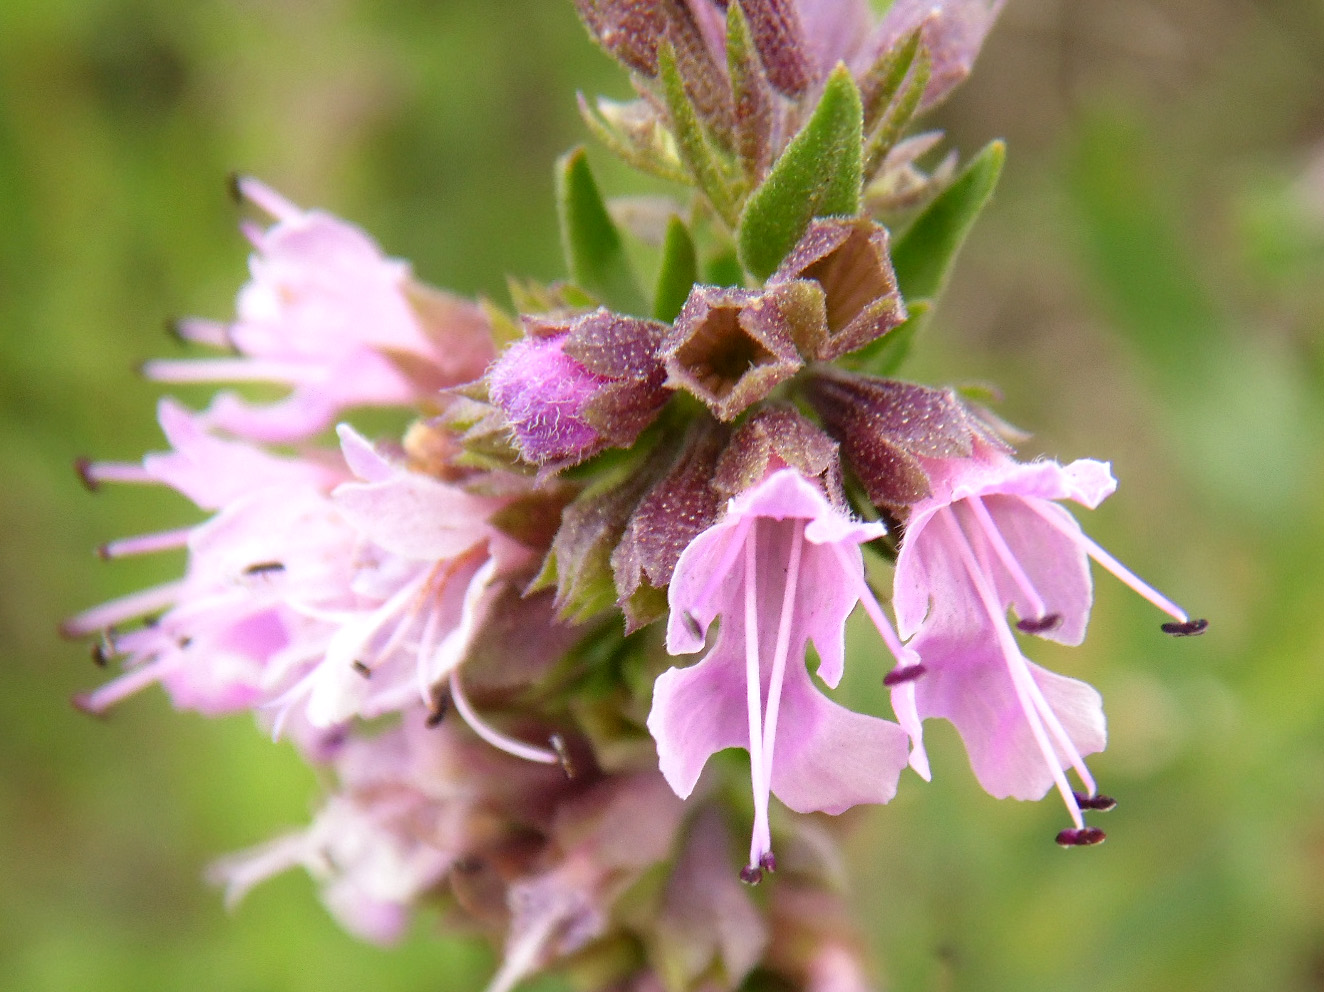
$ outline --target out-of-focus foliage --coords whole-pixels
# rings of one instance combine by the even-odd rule
[[[1149,609],[1101,576],[1092,638],[1070,653],[1037,644],[1036,661],[1095,683],[1108,703],[1111,746],[1092,766],[1119,802],[1103,849],[1064,853],[1052,844],[1061,809],[991,800],[976,788],[954,734],[933,733],[936,789],[908,776],[894,804],[856,817],[854,884],[889,987],[964,990],[1310,990],[1324,975],[1324,274],[1324,7],[1299,0],[1162,0],[1093,4],[1064,0],[1012,0],[968,84],[931,119],[967,157],[994,136],[1008,139],[1007,167],[905,372],[997,381],[1007,397],[997,412],[1037,434],[1022,452],[1112,458],[1123,486],[1089,523],[1099,540],[1213,623],[1202,640],[1169,641]],[[244,719],[218,723],[177,716],[152,692],[125,704],[105,726],[74,713],[65,700],[101,676],[53,631],[60,615],[169,575],[179,561],[95,562],[90,550],[105,539],[194,518],[168,495],[119,487],[88,497],[69,466],[80,453],[127,460],[160,443],[134,362],[169,349],[164,320],[185,313],[228,316],[246,257],[223,186],[230,169],[253,171],[305,205],[322,204],[365,226],[433,283],[503,299],[505,276],[559,277],[552,161],[583,135],[573,91],[623,93],[617,73],[584,37],[569,4],[534,0],[377,4],[359,0],[54,0],[0,3],[0,529],[0,623],[6,690],[0,700],[0,987],[29,990],[480,989],[491,954],[420,927],[401,950],[359,946],[327,918],[307,881],[290,875],[258,891],[230,919],[199,876],[210,858],[304,821],[318,787],[284,745],[271,745]],[[858,698],[880,699],[871,642],[861,637],[848,677]],[[604,195],[623,190],[621,168],[589,149]]]

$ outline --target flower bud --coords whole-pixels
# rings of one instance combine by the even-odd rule
[[[574,465],[608,447],[629,446],[652,421],[669,395],[662,385],[664,372],[655,354],[663,326],[653,321],[624,317],[602,309],[570,320],[550,322],[525,317],[527,337],[511,346],[488,372],[490,401],[504,413],[521,456],[537,465],[558,468]]]

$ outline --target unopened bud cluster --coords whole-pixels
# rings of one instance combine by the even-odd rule
[[[317,879],[326,906],[357,936],[388,943],[425,904],[503,948],[491,992],[505,992],[544,967],[569,966],[592,988],[676,992],[737,988],[756,971],[791,989],[868,989],[872,980],[842,896],[825,815],[891,800],[907,767],[929,780],[923,721],[939,717],[956,725],[979,783],[994,796],[1036,800],[1056,787],[1071,822],[1057,843],[1092,847],[1105,836],[1083,816],[1111,810],[1084,761],[1107,743],[1101,698],[1088,684],[1040,668],[1023,653],[1030,637],[1080,644],[1092,606],[1093,561],[1169,615],[1164,631],[1186,637],[1206,628],[1088,539],[1062,501],[1093,508],[1116,487],[1106,462],[1018,461],[999,421],[954,390],[894,378],[969,224],[996,181],[1002,146],[993,144],[957,173],[953,156],[926,174],[915,163],[942,140],[913,122],[967,75],[1001,0],[896,1],[879,20],[864,0],[577,0],[589,34],[631,74],[636,101],[582,106],[590,130],[630,165],[678,184],[686,200],[639,226],[663,231],[655,272],[641,282],[626,214],[604,201],[581,150],[557,164],[566,283],[512,283],[513,313],[427,287],[360,230],[242,178],[237,192],[272,223],[244,223],[255,253],[233,322],[181,321],[177,335],[218,355],[148,363],[146,374],[163,382],[275,382],[289,391],[270,403],[225,390],[199,413],[165,399],[158,414],[171,449],[134,463],[81,461],[84,481],[164,484],[206,514],[196,526],[109,541],[104,558],[186,549],[183,576],[82,612],[65,629],[124,670],[75,702],[97,713],[154,684],[178,707],[215,715],[250,710],[273,736],[288,738],[331,785],[308,826],[218,863],[213,873],[233,901],[271,874],[301,865]],[[851,663],[871,667],[896,719],[851,712],[832,697],[846,666],[844,624],[858,608],[878,633],[877,648]],[[343,420],[365,406],[412,409],[417,417],[401,438],[368,439]],[[730,747],[748,752],[748,773],[707,759]],[[736,852],[732,823],[751,821],[748,852]],[[732,774],[747,799],[733,810]]]

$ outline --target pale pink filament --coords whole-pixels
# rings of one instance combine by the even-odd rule
[[[832,547],[844,575],[854,587],[856,595],[889,651],[902,669],[921,664],[920,656],[912,649],[902,644],[855,561],[844,547],[834,543]],[[913,739],[909,765],[926,781],[931,780],[931,770],[920,735],[921,722],[918,715],[914,681],[907,681],[892,688],[893,707],[899,720]]]
[[[99,553],[103,558],[112,558],[152,553],[185,547],[193,528],[182,528],[174,530],[166,531],[120,539],[109,542],[100,548]]]
[[[804,522],[798,519],[792,521],[793,533],[774,654],[763,731],[765,774],[763,789],[763,801],[766,805],[770,789],[780,702],[790,644],[791,629],[794,615],[804,537]]]
[[[999,560],[1029,601],[1036,615],[1033,619],[1039,620],[1044,618],[1047,612],[1042,598],[1027,575],[1019,561],[1006,542],[987,509],[978,497],[971,497],[963,501],[971,511],[981,531],[988,540]]]
[[[749,748],[754,807],[754,821],[750,853],[750,868],[758,868],[763,855],[769,852],[771,847],[768,805],[767,774],[763,752],[762,707],[757,605],[756,543],[758,529],[756,520],[750,528],[748,539],[744,543],[745,557],[744,596],[745,614],[747,702],[749,726]]]
[[[1189,623],[1189,616],[1184,610],[1141,579],[1090,538],[1083,534],[1078,527],[1062,522],[1049,508],[1039,505],[1036,500],[1028,499],[1025,503],[1055,529],[1073,541],[1092,558],[1140,596],[1181,623]]]
[[[1033,679],[988,578],[985,568],[979,561],[955,516],[940,511],[937,515],[948,529],[969,577],[994,628],[1018,702],[1064,802],[1077,828],[1083,828],[1084,822],[1077,801],[1062,769],[1062,763],[1048,736],[1041,715],[1060,725],[1037,686],[1033,686]],[[1069,746],[1068,761],[1079,773],[1084,766],[1076,750],[1063,732]],[[1092,779],[1082,777],[1092,795],[1094,790]]]
[[[546,764],[557,764],[561,761],[555,751],[536,747],[502,734],[480,718],[463,692],[458,669],[451,671],[449,683],[451,697],[457,711],[474,732],[486,742],[504,752],[529,761]]]

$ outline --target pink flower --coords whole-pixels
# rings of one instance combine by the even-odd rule
[[[247,443],[215,438],[200,427],[196,416],[165,399],[160,406],[160,421],[174,450],[145,456],[141,465],[90,462],[79,467],[90,484],[111,481],[166,484],[217,514],[197,526],[111,541],[101,549],[102,557],[111,558],[187,548],[189,561],[183,578],[116,599],[72,618],[63,627],[67,636],[101,635],[95,654],[102,663],[112,655],[125,655],[125,674],[76,701],[84,708],[98,713],[154,682],[162,683],[176,706],[217,714],[254,706],[265,696],[269,667],[309,633],[312,623],[285,608],[286,589],[295,586],[314,596],[331,595],[343,582],[343,563],[351,555],[355,536],[327,498],[327,491],[349,475],[343,464],[275,456]],[[150,618],[141,625],[124,629],[140,618]]]
[[[682,799],[691,793],[709,756],[727,747],[749,750],[755,814],[749,864],[741,875],[752,882],[774,867],[767,808],[770,791],[795,811],[839,813],[856,804],[888,802],[907,759],[906,734],[894,723],[851,712],[827,700],[814,685],[803,659],[811,639],[821,660],[817,675],[831,688],[839,684],[844,664],[843,624],[861,597],[900,656],[910,657],[900,646],[865,584],[860,544],[884,534],[883,524],[855,522],[830,504],[820,489],[794,470],[782,468],[731,501],[723,518],[692,541],[682,553],[670,584],[667,647],[672,655],[700,651],[714,618],[723,618],[712,647],[699,663],[686,669],[672,668],[657,679],[648,726],[656,741],[663,775]]]
[[[487,323],[479,307],[415,283],[407,263],[385,257],[378,245],[361,230],[321,211],[303,211],[254,179],[241,178],[237,190],[276,220],[268,229],[246,223],[242,229],[257,250],[250,260],[252,279],[239,291],[236,322],[226,325],[197,320],[181,322],[177,331],[187,340],[234,350],[236,357],[153,361],[144,366],[145,375],[163,382],[268,382],[290,387],[290,395],[273,404],[255,405],[230,392],[218,394],[203,417],[205,425],[263,441],[285,442],[307,437],[328,427],[342,410],[358,406],[411,406],[427,400],[439,389],[478,378],[494,353]]]
[[[412,714],[394,727],[370,737],[350,737],[331,758],[338,788],[322,805],[310,825],[219,861],[210,873],[213,880],[225,886],[227,904],[234,905],[263,880],[302,865],[320,885],[323,902],[348,931],[376,943],[392,943],[402,935],[415,904],[445,881],[453,866],[462,859],[475,856],[503,836],[496,824],[544,822],[570,784],[560,770],[510,760],[451,726],[429,727],[419,714]]]
[[[1088,560],[1092,558],[1176,620],[1163,628],[1177,634],[1199,633],[1206,627],[1134,575],[1082,533],[1073,516],[1052,501],[1068,498],[1093,509],[1114,490],[1116,484],[1106,463],[1082,459],[1065,466],[1047,460],[1023,464],[979,444],[970,459],[924,460],[934,492],[913,506],[897,562],[894,603],[899,631],[922,661],[921,669],[891,676],[894,706],[921,753],[919,718],[942,716],[957,725],[980,785],[997,798],[1039,799],[1056,783],[1076,826],[1058,837],[1063,844],[1098,843],[1103,832],[1085,827],[1080,808],[1102,808],[1111,802],[1099,796],[1082,757],[1105,748],[1106,734],[1100,696],[1087,684],[1046,671],[1025,659],[1005,614],[1012,608],[1021,631],[1073,645],[1083,640],[1093,595]],[[1074,767],[1086,789],[1084,798],[1073,793],[1063,770]]]
[[[197,417],[167,402],[162,404],[162,422],[176,450],[146,457],[142,465],[89,464],[82,467],[88,479],[169,483],[216,514],[198,526],[112,542],[102,551],[108,557],[187,547],[185,577],[90,609],[64,625],[68,636],[102,635],[98,659],[124,655],[124,674],[76,701],[83,709],[100,713],[134,692],[159,681],[177,706],[214,714],[254,707],[271,715],[278,735],[291,717],[310,746],[343,722],[451,700],[462,717],[492,745],[535,762],[558,764],[555,751],[514,741],[487,725],[469,703],[458,670],[511,573],[523,574],[533,566],[532,552],[487,523],[503,500],[480,497],[386,457],[348,427],[341,427],[342,458],[324,464],[274,456],[246,442],[217,439],[198,426]],[[134,620],[160,613],[149,622],[129,627]]]

